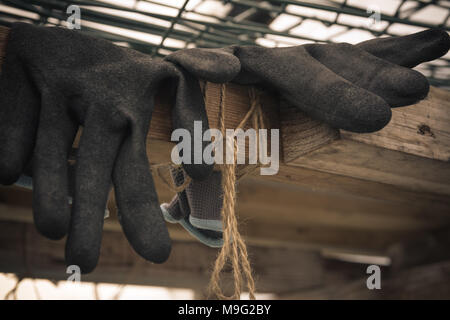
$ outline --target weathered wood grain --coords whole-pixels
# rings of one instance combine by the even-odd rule
[[[450,164],[447,162],[426,158],[402,152],[388,149],[350,140],[338,140],[332,143],[295,160],[289,163],[292,165],[318,170],[330,173],[352,177],[364,180],[373,181],[398,186],[407,190],[422,192],[450,195]]]
[[[388,126],[377,132],[369,134],[358,134],[345,131],[341,131],[341,137],[345,139],[363,142],[367,144],[392,150],[396,150],[422,157],[450,162],[450,92],[437,88],[431,87],[427,98],[417,104],[407,107],[392,109],[392,119]]]
[[[294,160],[326,145],[339,138],[339,130],[335,129],[324,123],[312,119],[300,111],[296,107],[292,106],[285,101],[281,101],[280,108],[280,120],[282,147],[282,151],[284,163],[289,163]]]

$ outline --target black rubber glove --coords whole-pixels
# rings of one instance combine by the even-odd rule
[[[214,65],[202,57],[212,52],[217,56],[233,55],[238,61],[241,67],[240,73],[231,81],[243,84],[260,84],[276,89],[282,97],[315,119],[321,120],[336,128],[357,132],[372,132],[382,129],[391,119],[391,108],[413,104],[426,97],[429,89],[428,81],[422,74],[408,68],[423,62],[435,59],[443,55],[449,50],[450,42],[448,33],[438,30],[429,30],[408,36],[376,39],[353,45],[345,43],[337,44],[309,44],[300,46],[281,48],[265,48],[253,46],[234,46],[221,49],[191,49],[181,50],[169,55],[166,59],[180,64],[196,77],[209,75],[204,69],[214,70]],[[231,69],[220,77],[215,78],[215,82],[227,82]]]
[[[202,121],[204,130],[208,129],[208,122],[198,81],[182,69],[167,61],[153,59],[136,51],[116,46],[109,42],[84,35],[80,32],[54,27],[38,27],[21,23],[13,25],[10,31],[0,82],[0,184],[10,184],[16,181],[33,156],[33,208],[36,227],[43,235],[57,240],[68,233],[66,248],[66,263],[79,265],[83,273],[92,271],[98,260],[105,207],[112,180],[115,190],[120,222],[131,245],[145,259],[159,263],[166,260],[170,252],[171,244],[156,194],[146,155],[146,138],[154,105],[153,98],[160,86],[170,86],[175,101],[172,111],[173,127],[187,129],[193,134],[194,120]],[[76,160],[73,208],[68,205],[68,157],[79,125],[84,126]],[[184,165],[187,173],[194,179],[206,178],[212,170],[211,164]]]

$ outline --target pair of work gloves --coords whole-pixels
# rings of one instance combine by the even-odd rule
[[[55,27],[38,27],[17,22],[10,30],[0,81],[0,184],[12,184],[31,166],[33,181],[33,207],[35,226],[44,236],[56,240],[68,235],[66,243],[66,263],[78,265],[84,273],[92,271],[97,264],[100,251],[103,220],[108,194],[113,184],[118,208],[119,221],[128,240],[136,252],[149,261],[162,264],[170,255],[171,243],[149,169],[146,146],[146,138],[154,106],[154,96],[163,86],[173,97],[172,117],[173,129],[185,128],[193,135],[194,121],[202,121],[204,131],[208,129],[208,120],[198,79],[219,83],[230,82],[264,86],[277,92],[281,97],[307,114],[334,127],[356,132],[371,132],[383,128],[390,120],[391,108],[412,104],[426,97],[430,86],[425,77],[410,68],[443,55],[449,50],[450,41],[447,32],[430,30],[408,36],[376,39],[357,44],[314,44],[285,48],[265,48],[253,46],[233,46],[221,49],[187,49],[178,51],[162,59],[153,59],[146,55],[76,31]],[[183,164],[183,169],[195,182],[211,178],[213,164]],[[184,201],[179,197],[163,208],[167,217],[193,224],[185,218],[193,213],[182,209]],[[69,184],[68,162],[79,125],[84,128],[75,157],[73,187]],[[73,204],[67,202],[72,187]],[[192,146],[191,160],[198,151]]]

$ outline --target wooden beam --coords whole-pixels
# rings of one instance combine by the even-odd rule
[[[195,289],[200,291],[205,289],[209,281],[210,275],[218,250],[207,247],[197,242],[183,241],[174,241],[171,255],[168,261],[161,265],[153,264],[142,259],[131,249],[122,232],[105,231],[103,235],[101,254],[98,267],[90,274],[81,276],[81,281],[122,283]],[[45,278],[59,280],[66,280],[68,276],[64,262],[64,241],[51,241],[38,234],[33,225],[27,223],[7,222],[2,221],[0,227],[0,272],[8,272],[15,273],[28,277]],[[288,288],[300,289],[318,285],[322,282],[322,260],[319,253],[309,250],[290,248],[268,248],[257,246],[249,246],[248,250],[254,271],[257,277],[257,285],[259,292],[279,292],[284,291]],[[225,270],[225,280],[230,278],[230,270]],[[225,289],[233,281],[227,281],[224,285]],[[287,259],[291,262],[286,264]]]
[[[331,144],[312,152],[305,157],[298,158],[289,164],[318,170],[330,173],[352,177],[364,180],[373,181],[397,186],[407,190],[439,194],[450,195],[450,164],[447,162],[425,158],[397,151],[387,149],[349,140],[339,140]]]
[[[450,230],[447,226],[438,230],[433,231],[406,241],[391,245],[387,250],[387,254],[391,260],[391,269],[398,272],[398,271],[416,266],[435,263],[450,259]]]
[[[300,111],[296,107],[289,104],[285,101],[281,99],[280,104],[280,121],[282,145],[282,158],[285,163],[289,163],[296,159],[322,147],[327,145],[335,140],[339,139],[339,130],[335,129],[324,123],[310,118]]]
[[[383,254],[388,246],[420,236],[427,231],[449,224],[448,204],[442,204],[435,198],[430,199],[419,195],[414,199],[415,194],[400,194],[390,199],[377,198],[375,192],[371,197],[355,196],[350,193],[339,193],[322,190],[303,188],[293,185],[250,178],[240,182],[237,209],[241,232],[249,243],[271,247],[276,246],[318,248],[331,248],[362,253]],[[31,205],[31,191],[15,188],[5,188],[0,188],[0,220],[11,221],[32,222]],[[157,177],[156,184],[160,200],[167,203],[174,194]],[[109,206],[112,213],[110,218],[106,220],[105,229],[121,231],[116,218],[115,205],[111,202]],[[173,239],[193,240],[184,229],[168,224]]]
[[[347,263],[325,259],[316,251],[295,248],[273,247],[269,248],[252,245],[248,249],[257,279],[258,292],[276,293],[279,298],[290,299],[446,299],[450,297],[450,265],[449,261],[417,267],[399,272],[395,272],[383,267],[381,271],[381,290],[368,290],[366,286],[366,265]],[[189,288],[199,292],[204,292],[209,280],[211,268],[217,254],[217,250],[206,247],[196,242],[174,240],[171,257],[165,264],[159,265],[146,262],[135,254],[121,232],[104,231],[101,254],[98,267],[93,273],[81,276],[81,281],[134,284],[180,288]],[[55,280],[66,280],[68,276],[64,262],[64,241],[51,241],[40,236],[31,224],[25,223],[1,221],[0,229],[0,272],[15,273],[23,277],[44,278]],[[225,281],[230,278],[229,270],[225,270]]]
[[[358,134],[345,131],[341,131],[341,137],[344,139],[362,142],[371,145],[387,149],[394,150],[427,158],[441,160],[446,162],[450,161],[450,118],[449,103],[450,95],[448,91],[433,87],[432,86],[426,99],[415,105],[406,107],[393,109],[392,118],[388,126],[377,132],[369,134]]]
[[[358,299],[369,300],[381,299],[385,300],[390,299],[415,299],[419,300],[424,299],[440,300],[445,299],[450,299],[450,261],[442,262],[413,268],[393,274],[387,271],[381,271],[381,290],[368,290],[366,283],[368,275],[364,277],[344,283],[326,285],[310,290],[303,290],[279,295],[278,297],[284,299],[337,299],[341,300]],[[365,267],[360,267],[363,271]]]

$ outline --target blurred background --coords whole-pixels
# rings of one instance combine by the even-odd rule
[[[24,21],[38,25],[55,26],[66,26],[68,17],[74,12],[66,10],[72,5],[79,6],[81,15],[80,31],[112,41],[118,45],[129,47],[156,57],[162,57],[179,49],[197,47],[225,47],[233,44],[272,47],[292,46],[316,42],[320,43],[343,42],[356,43],[377,37],[400,36],[435,27],[450,31],[450,1],[416,0],[324,0],[320,1],[274,0],[268,1],[246,0],[101,0],[97,1],[23,0],[0,0],[0,25],[8,26],[17,21]],[[10,273],[0,273],[0,298],[11,299],[186,299],[202,298],[202,293],[193,289],[159,286],[153,286],[92,282],[72,283],[29,278]],[[365,274],[365,265],[375,263],[384,267],[391,264],[387,256],[376,256],[329,254],[325,269],[343,271],[341,261],[360,263],[340,274],[339,280],[344,282]],[[450,54],[416,68],[425,75],[433,86],[450,90]],[[309,278],[323,281],[323,275],[314,274],[315,265],[306,263],[289,266],[288,274],[297,276],[307,283]],[[275,268],[276,277],[282,277],[286,269]],[[275,296],[269,292],[256,296],[260,298],[271,298]],[[315,261],[319,258],[306,252],[306,257]],[[158,283],[157,275],[146,282]],[[292,253],[285,251],[282,257],[291,257]],[[28,199],[30,194],[23,194],[21,200]],[[193,275],[195,268],[191,268],[188,277]],[[335,274],[327,273],[335,282]],[[281,257],[278,251],[273,261]],[[7,202],[10,198],[6,194],[3,199]],[[215,252],[208,255],[213,260]],[[188,263],[182,260],[181,266]],[[186,260],[193,256],[185,256]]]

